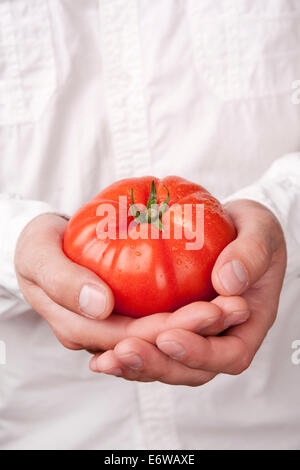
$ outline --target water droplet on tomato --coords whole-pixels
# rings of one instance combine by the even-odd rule
[[[141,256],[141,252],[138,250],[135,252],[136,256]]]
[[[182,263],[182,262],[179,258],[177,261],[178,266],[179,265],[183,264]]]

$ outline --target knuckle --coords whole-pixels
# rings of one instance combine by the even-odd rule
[[[238,375],[242,373],[249,368],[250,364],[251,366],[252,359],[251,355],[248,350],[244,347],[242,351],[240,353],[235,365],[231,371],[231,375]]]
[[[129,316],[125,321],[122,326],[122,337],[124,338],[132,336],[137,333],[136,332],[135,328],[136,324],[135,322],[130,321]]]
[[[64,340],[60,340],[61,344],[67,349],[75,351],[83,349],[81,346],[75,343],[68,341],[70,340],[62,339]]]
[[[171,378],[170,374],[167,372],[166,371],[162,372],[155,371],[151,371],[151,376],[153,381],[159,382],[167,384],[171,384],[175,382],[171,379]],[[146,374],[146,371],[145,372]]]
[[[54,274],[45,269],[45,264],[44,266],[36,275],[38,282],[53,300],[58,300],[56,295],[57,293],[59,282],[59,274]]]
[[[16,275],[19,286],[20,289],[26,301],[37,311],[38,307],[37,305],[35,309],[33,304],[34,300],[34,296],[36,288],[36,287],[33,282],[29,280],[18,273]]]
[[[60,343],[67,349],[75,351],[75,350],[79,350],[83,349],[82,347],[67,335],[56,332],[55,333],[55,334]]]
[[[46,255],[45,251],[41,249],[37,240],[32,236],[26,235],[21,235],[17,245],[14,259],[14,263],[16,271],[22,276],[31,280],[36,280],[39,276],[39,274],[45,272],[46,259]]]
[[[217,374],[206,374],[204,375],[202,371],[201,374],[191,378],[190,379],[185,385],[187,385],[190,387],[199,387],[204,385],[211,381],[215,376]]]
[[[57,338],[61,343],[62,345],[68,349],[76,350],[83,349],[82,344],[81,346],[80,336],[78,330],[78,329],[75,325],[71,323],[70,325],[56,325],[55,327],[51,326]]]
[[[122,377],[126,380],[135,382],[136,381],[140,381],[141,375],[140,377],[140,372],[129,370],[125,368],[126,369],[123,369]]]
[[[77,322],[72,322],[68,329],[68,331],[66,337],[67,339],[68,337],[69,341],[75,344],[81,344],[82,336],[82,332],[81,325],[78,325]]]
[[[183,385],[188,385],[190,387],[194,388],[199,387],[205,385],[206,382],[207,384],[207,381],[198,380],[196,380],[191,381],[186,384]]]
[[[133,351],[137,353],[141,352],[140,351],[140,342],[138,338],[132,337],[131,338],[127,338],[120,341],[116,346],[116,351],[120,353],[120,352],[125,354]]]

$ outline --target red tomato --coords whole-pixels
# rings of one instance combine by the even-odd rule
[[[131,178],[118,181],[102,191],[75,214],[70,220],[66,228],[63,245],[66,255],[75,262],[92,270],[110,286],[115,296],[115,312],[134,317],[140,317],[159,312],[171,312],[188,303],[199,300],[211,300],[215,295],[211,280],[211,272],[217,257],[227,244],[236,237],[236,231],[231,220],[217,200],[202,187],[177,176],[169,176],[162,180],[152,177]],[[197,242],[197,235],[200,240],[197,249],[187,249],[189,243]],[[119,219],[120,214],[128,215],[128,219],[122,227]],[[201,246],[201,232],[205,237]],[[119,196],[123,196],[123,201],[119,202]],[[180,239],[180,229],[183,235]],[[202,209],[203,219],[200,218]],[[197,210],[200,215],[196,218]],[[203,222],[200,227],[199,220]]]

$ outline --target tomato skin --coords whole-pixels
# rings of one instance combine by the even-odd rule
[[[111,287],[115,297],[115,312],[137,318],[159,312],[171,312],[186,304],[199,300],[209,301],[216,295],[211,282],[211,273],[216,259],[225,246],[236,238],[236,231],[230,218],[220,203],[202,187],[177,176],[169,176],[161,180],[149,176],[138,178],[124,179],[113,184],[102,191],[89,202],[78,210],[68,223],[64,235],[63,248],[66,255],[73,261],[95,272]],[[163,233],[151,224],[140,224],[156,232],[157,239],[108,238],[104,240],[97,237],[97,229],[101,216],[97,215],[97,209],[107,203],[112,204],[118,214],[120,209],[119,196],[123,196],[127,214],[131,205],[131,189],[133,189],[135,204],[147,204],[152,181],[154,181],[159,204],[165,200],[167,188],[170,195],[168,218],[166,212],[162,217],[163,226],[170,230],[170,239],[163,238]],[[204,242],[202,248],[195,250],[186,250],[186,243],[192,241],[185,238],[175,239],[174,228],[178,221],[173,210],[176,206],[181,208],[184,204],[192,204],[193,211],[197,204],[204,204]],[[134,219],[129,215],[127,228]]]

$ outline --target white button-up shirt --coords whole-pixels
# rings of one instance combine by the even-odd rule
[[[295,349],[300,337],[300,153],[300,0],[1,0],[0,8],[0,342],[6,349],[6,365],[0,365],[0,447],[7,449],[116,449],[162,448],[197,449],[300,449],[300,356]],[[64,349],[54,336],[46,322],[27,305],[18,289],[13,264],[14,249],[21,230],[35,215],[51,211],[71,215],[80,206],[107,185],[120,177],[176,174],[201,184],[222,200],[241,189],[237,195],[258,200],[273,210],[282,224],[288,244],[289,262],[277,320],[248,370],[239,376],[220,375],[203,387],[170,386],[159,383],[136,383],[89,372],[89,355],[85,351],[75,352]]]

